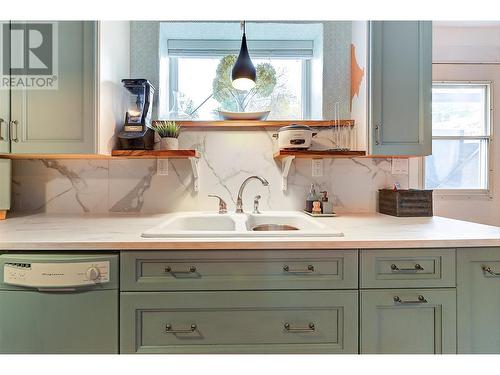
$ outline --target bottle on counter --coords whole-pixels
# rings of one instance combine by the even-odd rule
[[[314,212],[313,211],[313,203],[320,200],[315,190],[314,185],[315,184],[311,184],[309,193],[308,194],[306,198],[306,205],[305,210],[310,213]]]
[[[322,191],[320,192],[322,195],[321,199],[322,205],[322,213],[325,214],[332,214],[333,212],[333,203],[329,201],[328,192],[326,191]]]

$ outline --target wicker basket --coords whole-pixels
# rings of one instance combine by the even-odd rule
[[[387,189],[379,189],[379,212],[385,214],[400,217],[426,217],[433,216],[433,209],[432,190],[399,190],[395,191]]]

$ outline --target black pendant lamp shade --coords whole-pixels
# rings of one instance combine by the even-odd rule
[[[232,80],[232,84],[235,89],[246,91],[252,89],[255,85],[256,80],[257,76],[255,67],[254,66],[249,55],[246,40],[246,36],[243,22],[243,33],[242,42],[240,50],[239,55],[232,70],[231,76]]]

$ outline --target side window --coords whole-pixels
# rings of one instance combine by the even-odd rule
[[[489,171],[491,142],[490,99],[491,83],[451,82],[435,82],[433,86],[432,95],[433,154],[425,158],[425,188],[444,191],[461,192],[459,191],[488,194],[490,181],[490,175]]]

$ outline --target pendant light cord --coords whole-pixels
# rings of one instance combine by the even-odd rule
[[[241,21],[240,24],[240,26],[243,31],[243,35],[245,35],[246,31],[246,28],[245,21]]]

